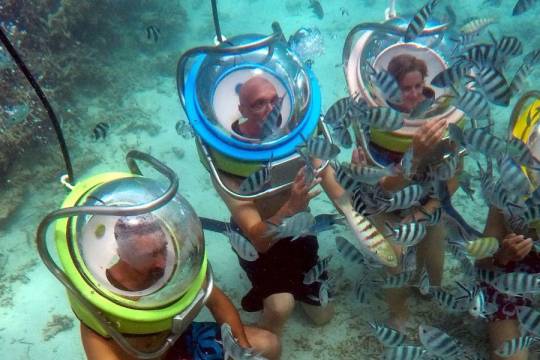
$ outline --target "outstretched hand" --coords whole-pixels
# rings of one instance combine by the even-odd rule
[[[292,186],[291,191],[290,197],[288,201],[288,207],[290,212],[294,214],[305,210],[308,205],[310,200],[321,193],[320,189],[310,191],[314,186],[318,185],[321,181],[321,177],[316,177],[311,184],[305,184],[305,168],[301,168],[298,172],[295,178]]]
[[[447,128],[448,124],[446,120],[435,119],[426,122],[417,130],[412,139],[412,145],[414,157],[417,163],[425,156],[430,153],[434,145],[441,141],[444,134]]]
[[[514,233],[510,233],[504,238],[502,242],[499,250],[496,255],[496,261],[502,265],[505,265],[509,262],[522,260],[531,250],[533,246],[533,242],[531,238],[526,238],[522,235],[518,235]]]

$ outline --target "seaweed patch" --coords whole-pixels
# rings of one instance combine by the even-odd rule
[[[42,331],[44,341],[48,341],[57,335],[58,333],[72,329],[74,326],[74,321],[71,317],[64,315],[54,314],[51,320],[47,323],[46,327]]]

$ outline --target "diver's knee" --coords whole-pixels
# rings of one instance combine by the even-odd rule
[[[275,316],[283,317],[287,317],[293,310],[295,305],[295,301],[293,295],[289,293],[277,293],[265,298],[263,303],[265,312],[273,314]]]
[[[246,325],[245,330],[249,343],[256,351],[261,353],[264,357],[270,360],[276,360],[280,358],[281,352],[281,343],[277,335],[267,330],[255,327],[247,326]]]

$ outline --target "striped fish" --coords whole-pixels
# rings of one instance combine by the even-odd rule
[[[516,16],[521,14],[525,12],[531,8],[537,1],[535,0],[518,0],[513,9],[512,16]]]
[[[323,160],[331,160],[335,158],[340,152],[339,147],[325,139],[326,138],[319,137],[315,138],[310,138],[305,144],[308,154],[315,158]]]
[[[476,295],[470,306],[469,310],[469,314],[476,319],[480,318],[484,319],[496,312],[497,312],[498,308],[496,304],[487,302],[486,297],[484,291],[480,290]]]
[[[319,279],[323,273],[327,271],[329,264],[330,260],[332,259],[332,255],[330,255],[320,260],[305,274],[304,278],[303,283],[307,285],[313,283]]]
[[[368,287],[365,283],[358,281],[360,282],[356,282],[354,289],[354,294],[357,301],[362,305],[373,307],[377,306],[377,302],[378,298],[374,292],[372,287]]]
[[[412,19],[407,27],[404,39],[405,42],[410,42],[416,38],[422,32],[425,27],[427,21],[431,15],[434,9],[434,7],[438,4],[439,0],[431,0],[419,10]]]
[[[317,296],[310,294],[307,297],[312,300],[319,303],[319,306],[324,307],[328,305],[330,299],[329,286],[328,281],[323,281],[320,283],[319,290]]]
[[[483,68],[489,66],[493,66],[498,67],[503,60],[500,56],[495,45],[491,44],[478,44],[471,47],[464,53],[458,57],[462,60],[464,60],[474,64],[477,68]]]
[[[272,159],[268,163],[268,164],[253,173],[243,180],[239,186],[239,190],[240,194],[247,195],[254,194],[269,188],[271,183],[271,179]]]
[[[387,176],[394,174],[397,170],[394,164],[387,167],[382,168],[374,166],[360,165],[355,165],[351,164],[348,168],[352,177],[360,182],[365,183],[372,185],[377,184],[382,177]]]
[[[501,292],[514,296],[522,294],[535,294],[540,293],[540,275],[536,274],[520,272],[513,272],[499,275],[490,283]]]
[[[473,257],[478,260],[488,257],[490,257],[498,250],[499,246],[499,242],[496,238],[492,237],[483,237],[470,242],[466,245],[466,249],[469,255]]]
[[[333,104],[329,108],[324,116],[323,121],[328,124],[332,128],[334,128],[340,124],[341,124],[347,129],[351,123],[351,117],[355,106],[361,106],[359,102],[357,105],[355,99],[350,96],[348,96],[338,100]]]
[[[485,96],[481,93],[477,91],[467,90],[453,103],[457,108],[461,110],[469,117],[473,119],[479,120],[487,118],[490,116],[490,111],[489,104]]]
[[[393,249],[387,240],[383,237],[375,226],[365,217],[351,209],[344,212],[361,249],[362,253],[371,255],[376,260],[387,266],[394,267],[398,266],[398,259]]]
[[[449,180],[454,177],[458,167],[460,159],[456,154],[451,154],[446,157],[440,163],[435,166],[428,166],[427,171],[427,177],[433,181],[445,181]]]
[[[485,67],[480,70],[475,78],[476,83],[480,86],[489,101],[496,105],[508,107],[512,94],[510,88],[502,73],[497,70],[493,67]]]
[[[506,148],[505,142],[499,138],[491,134],[483,128],[471,128],[462,132],[463,145],[465,145],[469,151],[474,151],[479,152],[487,156],[495,156],[504,152]],[[449,129],[455,127],[461,131],[457,125],[453,124],[448,124]]]
[[[519,196],[525,195],[529,193],[531,184],[527,176],[523,172],[518,164],[510,157],[505,155],[498,160],[499,170],[500,176],[502,184],[506,189],[514,193]]]
[[[536,49],[527,54],[523,59],[524,63],[525,63],[532,67],[533,66],[537,65],[540,61],[540,49]]]
[[[416,272],[414,271],[407,271],[394,275],[387,275],[383,278],[382,283],[379,281],[375,281],[375,283],[380,283],[382,287],[386,289],[391,288],[401,288],[407,285],[414,276],[415,276]]]
[[[300,156],[304,162],[304,182],[306,186],[310,187],[317,176],[316,170],[313,164],[311,159],[308,154],[304,152],[301,148],[297,148],[297,151]]]
[[[424,190],[421,185],[417,184],[413,184],[406,187],[399,191],[394,193],[390,200],[388,206],[384,210],[387,212],[395,211],[396,210],[407,209],[418,203],[418,201],[422,198]]]
[[[528,146],[524,142],[517,138],[513,137],[507,143],[506,151],[518,164],[527,166],[530,169],[534,168],[536,171],[540,162],[533,156]]]
[[[402,266],[402,271],[415,271],[417,266],[416,261],[417,246],[410,246],[405,248],[404,253],[401,260]]]
[[[347,260],[360,265],[365,264],[366,260],[364,256],[358,249],[342,236],[336,236],[336,246],[340,254]]]
[[[501,274],[501,272],[487,269],[485,268],[476,268],[475,275],[477,280],[486,282],[491,283],[497,276]]]
[[[540,312],[538,312],[529,307],[525,306],[520,306],[522,307],[518,307],[517,316],[521,325],[522,329],[530,332],[536,337],[540,337]]]
[[[402,128],[404,120],[402,115],[400,112],[389,107],[372,107],[362,112],[358,118],[361,123],[371,127],[383,130],[389,131],[393,131]]]
[[[424,296],[429,294],[430,292],[430,283],[429,276],[426,270],[426,268],[423,268],[420,278],[418,286],[419,292]]]
[[[458,355],[460,352],[460,345],[457,340],[451,337],[441,330],[432,326],[420,325],[419,328],[419,337],[422,344],[428,351],[430,353],[448,359]]]
[[[281,96],[275,104],[273,104],[272,109],[265,119],[263,123],[261,135],[261,139],[265,141],[269,141],[274,140],[278,138],[282,135],[282,131],[279,126],[281,122],[282,115],[281,113],[285,95]]]
[[[528,336],[523,336],[515,338],[510,340],[504,341],[501,345],[495,352],[498,356],[503,357],[509,357],[519,352],[527,349],[534,343],[538,342],[539,339],[534,337]]]
[[[291,241],[295,240],[302,236],[306,235],[311,234],[311,229],[315,223],[315,219],[311,213],[307,211],[302,211],[290,217],[287,217],[282,220],[280,224],[271,228],[267,231],[266,236],[269,236],[281,239],[284,238],[292,237]]]
[[[393,226],[387,222],[385,227],[389,230],[397,243],[407,247],[416,245],[419,242],[425,237],[427,231],[426,227],[424,223],[417,222],[413,222],[402,224],[397,225],[399,226]]]
[[[498,19],[491,17],[482,17],[480,18],[473,18],[466,22],[459,30],[461,33],[466,34],[473,34],[478,33],[488,26],[498,21],[496,20]]]
[[[332,129],[332,139],[337,143],[343,147],[347,149],[351,148],[353,142],[351,134],[347,128],[342,125],[338,125]]]
[[[343,164],[334,163],[335,175],[334,175],[336,180],[340,185],[344,189],[349,193],[354,193],[354,191],[361,183],[355,179],[350,172],[347,166],[341,165]]]
[[[452,55],[456,53],[456,51],[462,52],[463,51],[471,46],[471,45],[481,33],[477,32],[475,33],[462,33],[458,35],[460,36],[454,37],[450,37],[450,40],[456,42],[456,46],[454,48],[451,53]]]
[[[401,98],[401,91],[399,85],[393,75],[387,71],[383,69],[377,71],[368,61],[369,69],[369,75],[373,80],[375,84],[382,93],[385,100],[389,100],[393,102],[399,102]]]
[[[224,359],[229,359],[248,360],[265,360],[266,358],[257,353],[254,349],[250,348],[245,348],[239,345],[238,341],[237,341],[232,332],[231,326],[227,323],[223,323],[221,326],[221,335],[224,354]]]
[[[418,360],[422,358],[426,354],[426,350],[423,347],[419,346],[406,345],[402,345],[397,347],[391,348],[386,350],[384,354],[384,360]]]
[[[432,287],[430,290],[430,294],[432,294],[434,299],[436,300],[441,307],[450,312],[464,312],[468,311],[468,303],[465,298],[461,297],[457,297],[454,295],[446,291],[439,287]]]
[[[423,219],[420,220],[428,225],[433,226],[439,223],[442,217],[443,211],[444,210],[440,207],[435,209],[432,213],[425,213],[426,217]]]
[[[431,81],[431,85],[441,88],[445,88],[450,86],[458,81],[464,77],[468,73],[472,66],[472,64],[465,60],[459,60],[451,66],[437,74]]]
[[[227,223],[225,234],[228,238],[232,247],[239,257],[245,260],[251,262],[257,260],[259,256],[255,248],[250,241],[237,232],[232,230],[230,226]]]
[[[496,47],[498,52],[503,56],[517,56],[523,54],[523,45],[521,41],[517,37],[511,36],[503,36],[500,40],[496,42]]]
[[[404,344],[406,340],[405,335],[394,329],[376,322],[368,322],[374,333],[376,338],[382,343],[386,346],[393,347],[399,346]]]

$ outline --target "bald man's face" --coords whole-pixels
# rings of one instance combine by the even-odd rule
[[[243,85],[240,91],[240,102],[239,109],[241,114],[249,121],[261,123],[265,120],[268,115],[272,110],[274,104],[276,104],[279,99],[277,92],[273,84],[263,78],[252,78]]]

